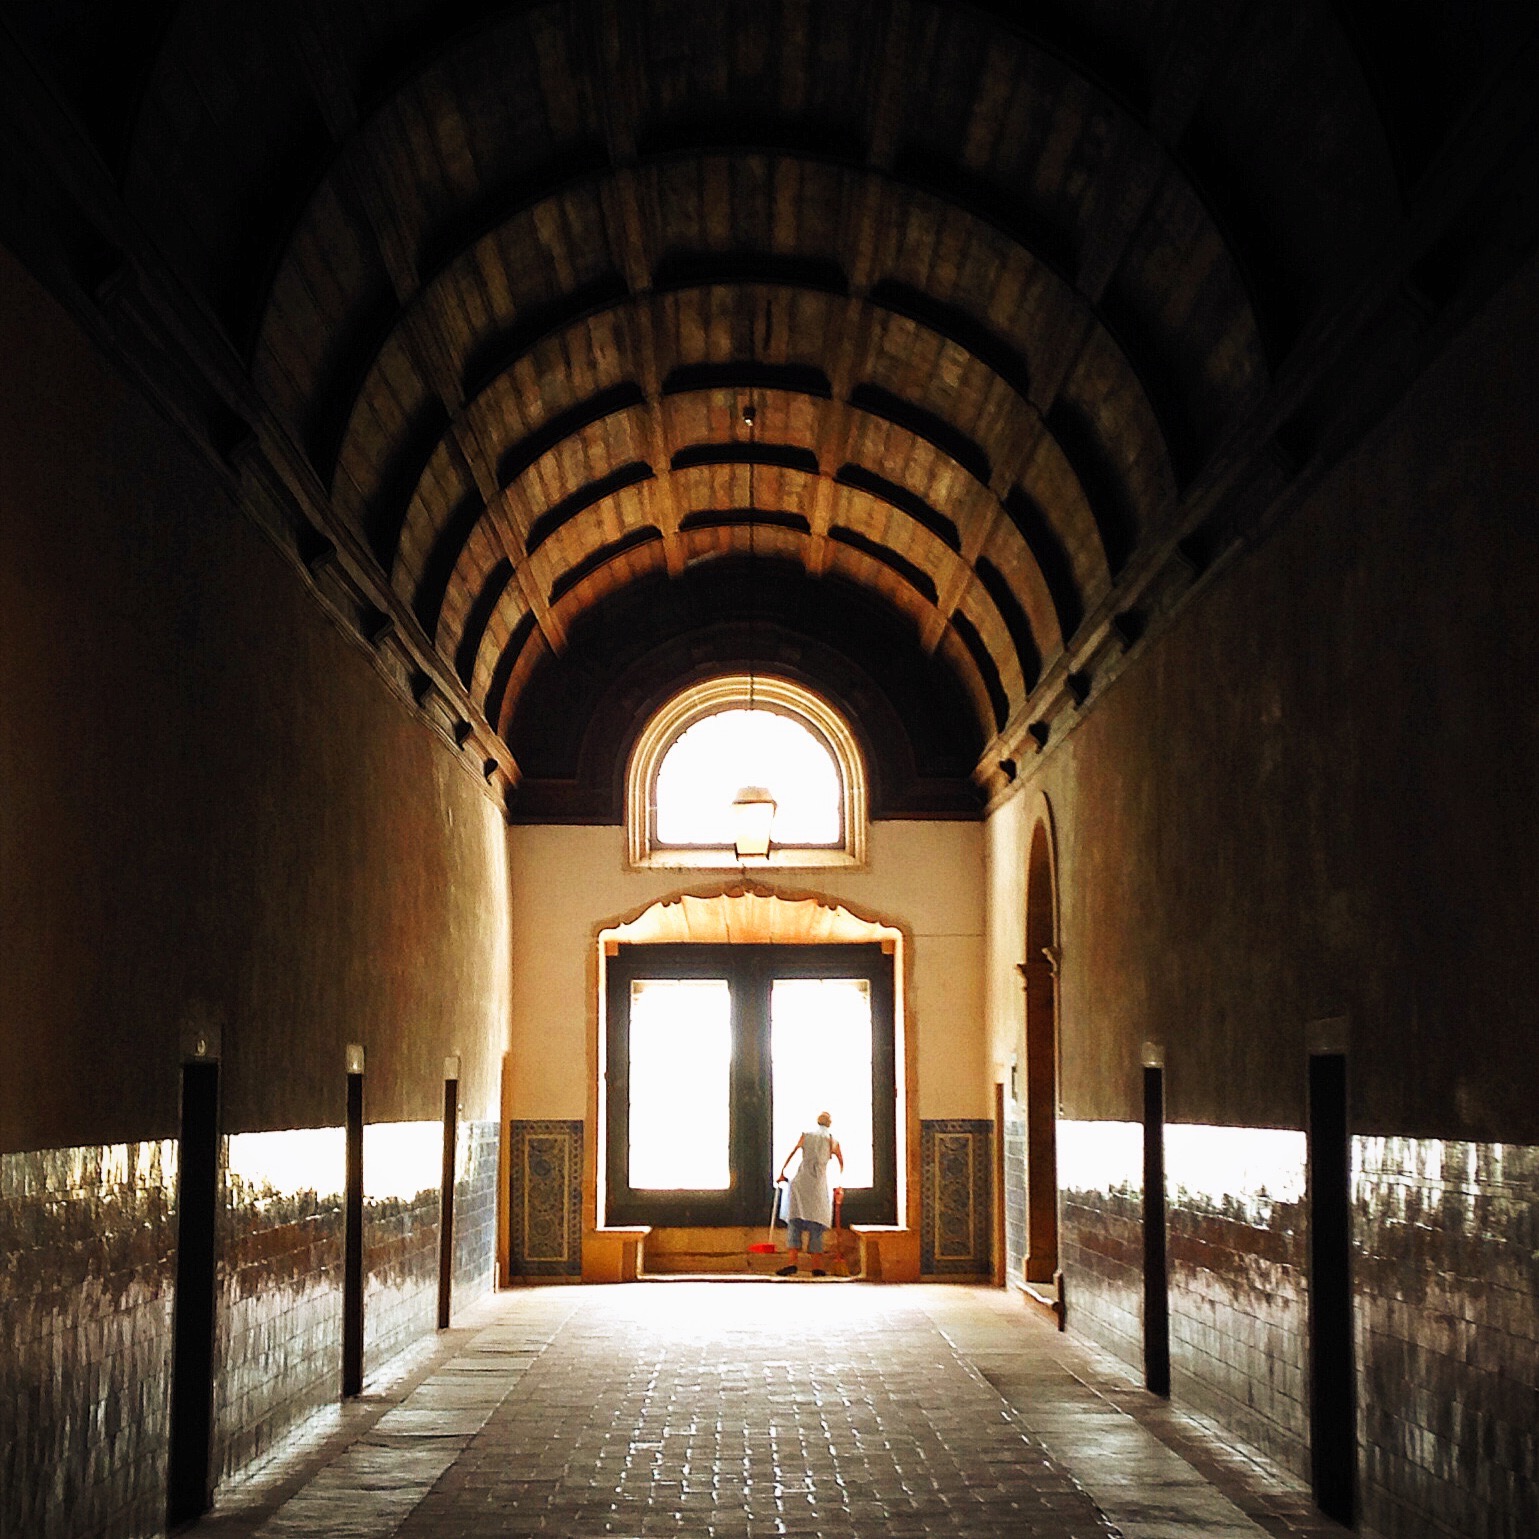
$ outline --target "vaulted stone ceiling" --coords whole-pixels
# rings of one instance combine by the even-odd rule
[[[795,673],[852,710],[885,764],[888,811],[973,808],[1069,720],[1226,551],[1271,515],[1400,349],[1429,330],[1459,199],[1436,180],[1452,124],[1524,25],[1521,8],[1419,7],[1424,32],[1410,45],[1335,7],[1296,0],[1078,0],[1027,8],[900,0],[578,0],[565,4],[190,0],[129,28],[99,7],[22,6],[6,75],[31,91],[17,113],[81,229],[51,210],[50,236],[96,305],[173,339],[178,379],[138,366],[228,466],[240,495],[404,688],[525,815],[594,815],[615,805],[614,762],[639,714],[688,677],[747,662]]]

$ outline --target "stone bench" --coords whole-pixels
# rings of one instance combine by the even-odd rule
[[[584,1238],[582,1276],[584,1282],[635,1282],[642,1273],[645,1241],[651,1230],[651,1226],[601,1227],[588,1232]]]
[[[918,1233],[904,1226],[876,1225],[851,1225],[850,1229],[857,1239],[859,1250],[859,1268],[861,1276],[868,1282],[905,1282],[918,1281],[920,1276]]]

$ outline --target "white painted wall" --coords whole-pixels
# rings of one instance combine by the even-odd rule
[[[615,826],[513,826],[508,833],[512,889],[512,1010],[507,1115],[511,1118],[582,1118],[587,1106],[590,957],[597,929],[697,882],[701,890],[718,890],[725,874],[626,869],[624,830]],[[884,822],[871,824],[868,863],[862,870],[754,872],[755,883],[789,894],[817,893],[904,928],[913,941],[912,990],[909,997],[917,1039],[919,1115],[923,1118],[986,1117],[993,1111],[985,1047],[984,829],[966,822]]]

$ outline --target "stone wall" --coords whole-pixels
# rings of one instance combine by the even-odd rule
[[[439,1216],[442,1170],[442,1122],[372,1124],[366,1128],[364,1146],[365,1197],[364,1206],[364,1365],[366,1374],[436,1328],[439,1267]]]

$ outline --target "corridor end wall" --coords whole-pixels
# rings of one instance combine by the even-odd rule
[[[722,873],[628,868],[623,827],[515,825],[508,830],[513,890],[513,970],[508,1117],[581,1127],[590,1115],[589,1036],[596,1013],[593,955],[598,928],[691,886],[690,875],[699,875],[698,890],[720,890]],[[867,864],[858,869],[755,871],[754,885],[797,896],[809,894],[901,928],[912,949],[906,1005],[915,1046],[917,1114],[925,1123],[986,1118],[992,1112],[983,1085],[983,966],[982,825],[972,821],[893,821],[871,824]]]

